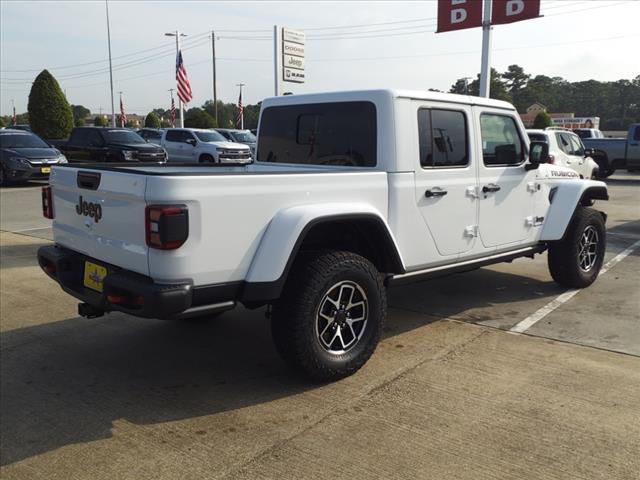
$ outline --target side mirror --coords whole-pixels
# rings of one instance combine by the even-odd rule
[[[539,168],[539,164],[548,163],[549,161],[549,146],[547,142],[539,141],[530,141],[529,159],[529,163],[524,166],[527,171]]]
[[[190,145],[195,146],[196,144],[196,140],[193,138],[187,138],[185,142]]]
[[[589,157],[595,154],[595,149],[591,148],[586,148],[584,151],[584,155],[585,157]]]

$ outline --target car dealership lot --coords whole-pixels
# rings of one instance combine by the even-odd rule
[[[37,247],[51,242],[51,231],[40,213],[40,190],[35,183],[0,190],[1,222],[1,448],[2,478],[507,478],[636,478],[640,467],[640,299],[638,281],[640,257],[640,176],[622,173],[608,180],[611,201],[597,204],[609,214],[607,261],[620,259],[590,287],[551,309],[547,306],[565,292],[550,279],[543,256],[390,290],[386,335],[370,362],[354,376],[328,386],[310,383],[289,372],[274,351],[263,309],[251,311],[240,308],[212,321],[182,323],[139,319],[117,313],[90,320],[77,317],[76,302],[41,273],[34,258]],[[522,335],[508,331],[530,318],[539,320]]]

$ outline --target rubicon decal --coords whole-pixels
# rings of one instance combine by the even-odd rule
[[[88,216],[94,219],[95,223],[99,223],[99,222],[102,217],[102,209],[100,204],[84,201],[82,196],[79,196],[78,204],[76,206],[75,210],[78,215]]]
[[[578,174],[572,171],[567,171],[551,170],[549,174],[553,177],[569,177],[574,178],[578,177]]]

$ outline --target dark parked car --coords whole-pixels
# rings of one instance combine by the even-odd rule
[[[70,162],[166,162],[167,157],[166,152],[161,146],[149,143],[134,131],[124,128],[92,127],[75,127],[72,132],[68,141],[50,141],[53,145],[60,149],[67,157]]]
[[[251,150],[252,156],[254,156],[256,147],[257,139],[255,135],[249,130],[233,129],[217,128],[216,131],[222,135],[227,139],[232,142],[241,143],[249,146]]]
[[[28,131],[11,129],[2,129],[0,133],[0,185],[4,186],[12,182],[25,181],[29,179],[35,179],[48,178],[52,165],[68,162],[66,158],[60,151],[52,147],[38,136]]]

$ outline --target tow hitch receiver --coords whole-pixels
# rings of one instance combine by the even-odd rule
[[[93,306],[87,303],[78,303],[78,314],[83,317],[90,319],[100,317],[104,315],[105,311],[99,308]]]

